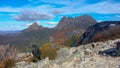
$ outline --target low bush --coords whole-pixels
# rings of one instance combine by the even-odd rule
[[[47,57],[51,60],[54,60],[55,59],[57,55],[57,51],[61,48],[66,47],[64,45],[60,45],[53,43],[47,43],[45,44],[40,48],[41,52],[41,58],[44,59]]]
[[[15,65],[16,61],[15,56],[16,58],[17,50],[13,47],[8,46],[10,45],[1,45],[0,48],[0,68],[10,68]]]
[[[49,57],[49,59],[53,60],[53,58],[54,60],[57,54],[56,51],[58,50],[51,47],[51,43],[47,43],[45,44],[40,48],[41,52],[41,56],[44,60],[46,57]]]

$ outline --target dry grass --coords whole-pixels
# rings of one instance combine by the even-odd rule
[[[15,65],[16,61],[16,59],[15,58],[18,51],[13,47],[11,47],[8,45],[1,45],[0,48],[0,68],[10,68]]]

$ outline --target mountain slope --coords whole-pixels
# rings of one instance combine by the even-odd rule
[[[32,44],[36,44],[40,46],[45,43],[49,41],[50,41],[50,37],[52,36],[55,31],[54,29],[46,28],[43,27],[38,25],[37,23],[34,23],[26,29],[21,31],[21,32],[15,35],[15,34],[0,35],[0,44],[4,44],[2,45],[8,44],[14,46],[23,51],[28,49]]]
[[[117,40],[112,40],[101,42],[93,43],[81,46],[70,48],[62,48],[56,53],[58,54],[55,60],[49,60],[49,58],[43,59],[35,63],[31,62],[31,63],[23,61],[22,62],[18,62],[14,68],[119,68],[119,65],[120,61],[117,60],[120,60],[120,58],[118,57],[103,56],[98,54],[98,52],[104,50],[112,48],[113,48],[117,45],[115,43],[119,41],[120,41],[120,39],[115,39]],[[93,46],[94,44],[94,48]]]
[[[120,21],[104,21],[106,22],[101,22],[87,28],[86,32],[80,37],[77,43],[77,45],[72,45],[75,46],[79,45],[93,42],[102,41],[110,39],[120,38]]]
[[[66,41],[73,37],[74,36],[79,34],[79,36],[91,25],[93,25],[97,23],[96,20],[91,17],[92,16],[86,15],[82,15],[84,16],[79,16],[74,18],[70,17],[63,17],[55,28],[56,30],[57,28],[57,32],[56,32],[54,37],[56,42],[60,44],[62,44]]]

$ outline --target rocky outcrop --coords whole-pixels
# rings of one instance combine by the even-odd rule
[[[101,22],[87,28],[86,32],[80,37],[76,45],[71,45],[74,46],[79,46],[79,45],[88,43],[100,41],[113,38],[118,37],[119,37],[120,33],[120,21],[104,21],[106,22]]]

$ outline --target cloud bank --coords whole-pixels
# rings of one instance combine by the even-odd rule
[[[54,18],[55,17],[51,14],[44,13],[33,11],[29,11],[31,10],[27,11],[28,10],[25,11],[19,12],[21,13],[15,16],[14,17],[15,20],[20,21],[31,22],[39,20],[50,20]]]

